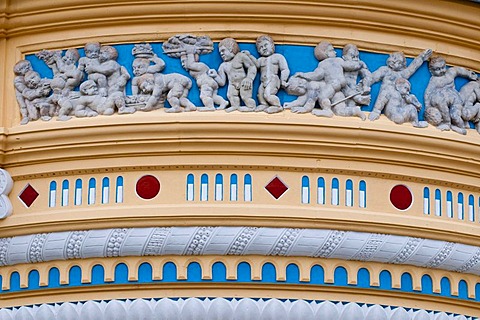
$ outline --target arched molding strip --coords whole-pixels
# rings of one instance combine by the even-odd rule
[[[70,261],[56,261],[53,265],[47,262],[32,265],[28,264],[0,268],[2,287],[0,294],[5,295],[51,288],[59,290],[94,284],[102,286],[110,284],[126,284],[137,285],[141,283],[182,283],[186,282],[211,283],[220,283],[226,281],[238,283],[274,283],[280,285],[298,283],[306,286],[313,285],[327,285],[337,287],[363,288],[405,292],[417,295],[431,294],[469,301],[480,301],[480,297],[475,291],[480,282],[479,277],[471,274],[450,273],[442,270],[436,270],[404,265],[387,265],[380,263],[313,258],[291,257],[235,256],[169,256],[167,257],[133,257],[77,260],[75,264]],[[51,277],[51,270],[56,270],[58,277]],[[389,275],[390,281],[385,283],[385,272]],[[146,264],[150,268],[141,268]],[[37,277],[31,277],[32,273]]]

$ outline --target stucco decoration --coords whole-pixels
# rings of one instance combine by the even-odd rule
[[[98,320],[109,319],[140,319],[147,320],[151,319],[202,320],[212,319],[233,320],[272,319],[297,320],[313,319],[370,320],[464,320],[473,320],[478,318],[469,317],[442,312],[419,309],[410,309],[402,307],[339,302],[323,301],[289,300],[237,298],[232,299],[224,298],[183,298],[175,299],[164,298],[158,299],[111,300],[107,301],[65,302],[57,304],[46,304],[0,309],[0,319],[30,319],[34,320],[47,319],[53,320],[58,319],[94,319]]]
[[[413,265],[421,267],[434,268],[480,275],[480,248],[473,246],[450,242],[383,234],[377,234],[334,230],[282,228],[228,227],[204,227],[177,227],[114,229],[62,232],[27,235],[8,238],[0,238],[0,266],[68,259],[130,256],[193,255],[234,255],[297,256],[339,259]]]
[[[219,83],[215,79],[210,67],[198,59],[200,55],[209,53],[213,51],[213,41],[207,36],[201,36],[197,37],[193,35],[185,34],[170,37],[163,45],[163,50],[168,56],[172,57],[181,58],[182,66],[195,80],[200,92],[200,98],[205,107],[197,109],[200,111],[216,111],[215,105],[219,105],[219,109],[225,109],[229,103],[225,99],[218,94]]]
[[[54,117],[63,121],[76,117],[90,117],[99,115],[126,114],[138,111],[151,111],[165,107],[165,113],[198,110],[188,97],[194,80],[203,106],[199,106],[198,111],[213,111],[217,110],[249,112],[256,111],[275,113],[288,109],[295,113],[309,113],[323,117],[337,116],[367,118],[361,107],[374,106],[368,117],[372,121],[378,119],[383,111],[387,118],[397,124],[410,123],[416,127],[423,128],[431,124],[442,130],[451,130],[465,135],[470,120],[480,132],[480,91],[476,73],[461,67],[445,68],[445,59],[436,57],[430,63],[431,80],[425,92],[425,121],[421,121],[423,105],[411,91],[413,84],[407,80],[432,56],[432,50],[426,49],[408,64],[403,52],[391,53],[385,65],[371,73],[366,63],[359,58],[359,50],[355,44],[345,44],[341,57],[337,57],[333,45],[325,41],[320,42],[314,49],[314,56],[319,62],[315,70],[308,72],[296,72],[291,77],[288,62],[283,54],[276,52],[274,40],[268,35],[260,35],[256,40],[257,55],[245,50],[241,51],[237,41],[231,37],[221,40],[215,54],[213,41],[206,35],[201,36],[182,34],[173,36],[162,44],[163,54],[180,60],[185,73],[165,73],[166,63],[149,43],[136,43],[131,51],[133,75],[117,61],[118,53],[115,47],[93,42],[86,43],[83,57],[75,47],[64,51],[42,50],[35,55],[51,69],[53,77],[44,79],[28,60],[20,60],[14,67],[14,80],[15,94],[21,115],[21,124],[41,119],[47,121]],[[200,56],[219,54],[222,61],[216,69],[200,60]],[[458,75],[473,80],[457,92],[453,82]],[[372,104],[371,85],[381,81],[380,92]],[[281,89],[298,98],[289,102],[282,102],[283,96],[278,94]],[[219,95],[219,87],[227,85],[226,98]],[[260,80],[257,88],[254,84],[258,72]],[[131,95],[126,95],[126,87],[131,88]],[[257,91],[257,102],[252,96]]]
[[[258,89],[258,96],[259,104],[255,111],[264,111],[267,113],[276,113],[284,110],[277,95],[278,92],[281,87],[285,87],[290,73],[287,62],[284,56],[275,52],[275,44],[272,38],[267,35],[260,35],[256,41],[256,47],[260,56],[257,60],[254,56],[249,55],[252,60],[260,71],[260,79],[261,83]]]
[[[388,105],[389,101],[397,90],[396,85],[396,81],[399,79],[403,79],[408,80],[432,54],[432,49],[427,49],[419,55],[407,66],[407,62],[403,52],[394,52],[390,54],[387,60],[387,65],[381,67],[372,73],[372,79],[373,83],[382,81],[379,95],[374,105],[374,109],[368,118],[373,121],[378,119],[383,109]],[[401,117],[402,113],[398,116],[392,114],[392,118],[388,118],[396,123],[412,122],[406,119],[400,122],[398,118]],[[391,110],[395,111],[395,108],[389,108]],[[396,122],[393,118],[397,118]],[[413,101],[413,98],[408,99]]]
[[[353,45],[346,46],[343,58],[336,57],[336,53],[332,44],[328,42],[321,42],[315,48],[315,56],[319,61],[318,67],[313,72],[303,73],[296,73],[293,77],[301,78],[307,81],[307,89],[301,99],[307,99],[303,105],[298,103],[302,100],[297,100],[293,106],[289,104],[286,106],[291,108],[293,112],[302,113],[309,112],[318,116],[331,117],[335,114],[341,116],[357,116],[364,120],[367,118],[356,103],[361,102],[364,104],[369,102],[368,94],[370,90],[371,75],[365,63],[359,60],[358,54],[358,49]],[[357,89],[357,79],[360,73],[363,77],[364,82]],[[316,102],[320,105],[320,109],[315,109]],[[358,96],[364,96],[359,100]]]
[[[464,102],[458,91],[456,90],[454,81],[456,77],[463,77],[473,81],[477,80],[477,76],[474,72],[461,67],[455,67],[447,68],[445,59],[440,56],[435,56],[430,59],[429,64],[429,70],[431,74],[430,81],[425,92],[425,117],[429,123],[435,126],[440,130],[452,130],[461,134],[466,134],[465,123],[462,117],[462,111]]]
[[[229,112],[236,110],[246,112],[255,111],[256,103],[252,98],[253,90],[253,82],[257,73],[257,68],[251,57],[244,52],[240,52],[239,46],[235,39],[231,38],[224,38],[219,44],[219,52],[221,57],[224,62],[220,65],[218,71],[213,69],[209,71],[214,77],[220,86],[224,86],[228,78],[228,85],[227,96],[231,106],[225,110]],[[240,106],[240,97],[246,105]]]
[[[464,107],[462,111],[462,118],[467,121],[471,121],[475,124],[475,128],[480,134],[480,78],[475,81],[471,81],[467,84],[462,87],[459,93],[461,98],[464,102]]]
[[[13,207],[8,195],[11,191],[13,187],[13,181],[9,173],[5,170],[0,168],[0,219],[4,219],[12,214],[13,210]]]

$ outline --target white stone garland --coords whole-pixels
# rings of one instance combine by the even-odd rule
[[[169,320],[271,320],[313,320],[318,319],[341,320],[473,320],[477,318],[432,311],[385,306],[323,301],[319,301],[264,299],[255,300],[248,298],[236,299],[214,298],[201,299],[197,298],[175,299],[163,298],[159,300],[151,299],[96,301],[90,301],[74,303],[66,302],[59,304],[46,304],[0,309],[0,320],[80,320],[107,320],[114,319]]]
[[[176,227],[113,229],[61,232],[28,235],[9,238],[0,238],[0,266],[58,260],[130,256],[193,255],[238,255],[297,256],[327,258],[413,265],[421,267],[427,267],[480,275],[480,247],[443,241],[401,236],[347,231],[316,229],[270,228],[244,227],[204,227]]]

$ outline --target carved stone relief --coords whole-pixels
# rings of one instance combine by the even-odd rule
[[[314,49],[314,56],[319,61],[316,69],[309,72],[296,72],[291,76],[287,59],[283,54],[276,52],[274,40],[268,35],[259,36],[256,42],[257,54],[241,49],[234,38],[226,38],[220,41],[217,54],[211,37],[180,34],[170,38],[162,44],[163,54],[171,58],[180,59],[182,67],[190,77],[179,73],[165,73],[166,63],[149,43],[135,44],[132,50],[132,75],[117,61],[118,55],[116,48],[95,42],[87,43],[83,49],[85,56],[80,56],[79,50],[72,48],[64,52],[43,50],[36,54],[52,71],[53,77],[43,79],[28,60],[20,60],[14,67],[14,86],[23,124],[41,119],[47,121],[54,117],[58,120],[68,120],[73,117],[90,117],[99,115],[124,114],[165,108],[165,112],[204,111],[224,110],[228,111],[277,113],[289,108],[294,113],[309,113],[323,117],[337,116],[367,118],[362,108],[366,109],[372,103],[374,108],[367,117],[372,121],[377,120],[383,112],[387,118],[397,124],[410,123],[415,127],[424,128],[430,124],[441,130],[451,130],[465,135],[470,121],[480,133],[480,86],[475,73],[460,67],[447,68],[445,59],[438,57],[431,58],[432,50],[428,49],[421,53],[408,64],[403,52],[394,52],[389,55],[385,65],[372,72],[364,61],[360,60],[358,47],[353,44],[344,45],[342,57],[337,57],[333,45],[325,41],[320,42]],[[407,80],[429,59],[430,81],[425,91],[425,107],[411,91],[413,84]],[[219,55],[222,61],[217,69],[201,60],[201,56]],[[188,97],[194,83],[198,87],[200,100],[203,105],[196,106]],[[454,79],[459,76],[472,80],[459,90],[455,88]],[[298,96],[295,100],[282,103],[278,93],[283,89],[289,95]],[[375,82],[381,82],[380,90],[376,100],[372,102],[371,87]],[[219,88],[227,86],[226,98],[219,94]],[[131,95],[126,95],[127,84],[131,90]],[[254,83],[258,73],[259,85]],[[256,101],[253,97],[254,92],[258,92]],[[419,120],[424,116],[426,121]]]

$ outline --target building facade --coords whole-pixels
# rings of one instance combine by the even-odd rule
[[[473,1],[310,1],[185,1],[69,1],[0,1],[2,34],[0,40],[0,79],[2,147],[0,190],[0,319],[475,319],[480,316],[480,83],[476,78],[480,69],[480,5]],[[441,56],[447,62],[445,73],[435,77],[433,57]],[[395,52],[404,53],[406,65],[392,68]],[[359,60],[346,58],[350,43],[359,50]],[[235,38],[240,51],[231,50],[224,38]],[[329,42],[337,57],[321,55]],[[87,56],[96,42],[99,56]],[[230,49],[235,60],[226,59],[224,48]],[[255,100],[250,108],[248,95]]]

